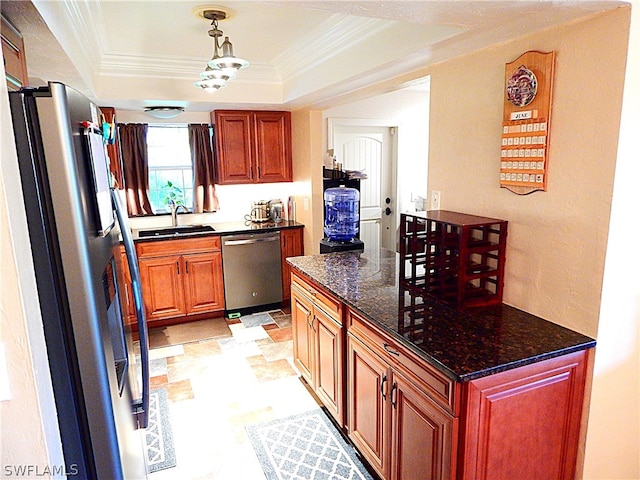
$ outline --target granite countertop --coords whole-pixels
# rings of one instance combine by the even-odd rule
[[[348,252],[287,258],[287,260],[295,269],[324,287],[366,318],[381,327],[399,341],[454,380],[463,382],[595,346],[595,340],[584,335],[507,305],[477,309],[460,310],[430,296],[417,295],[400,286],[398,280],[399,257],[395,252],[385,250],[375,251],[366,250],[362,253]]]
[[[178,238],[190,238],[194,236],[219,235],[226,235],[246,233],[259,233],[282,230],[284,229],[305,227],[303,224],[293,221],[284,220],[276,223],[272,221],[257,223],[246,221],[211,223],[205,225],[209,225],[214,229],[212,231],[184,234],[177,236],[159,236],[141,237],[138,232],[146,230],[155,230],[165,228],[169,229],[173,227],[152,227],[132,230],[134,241],[159,241]]]

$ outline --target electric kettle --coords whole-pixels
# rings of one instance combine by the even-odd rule
[[[269,214],[273,222],[278,223],[283,220],[283,215],[284,207],[283,202],[279,199],[274,199],[269,202]]]

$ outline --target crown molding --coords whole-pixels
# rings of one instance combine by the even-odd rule
[[[281,76],[283,83],[288,81],[299,75],[316,67],[331,58],[349,49],[355,44],[362,42],[388,28],[393,22],[379,19],[360,17],[351,17],[336,13],[307,35],[306,40],[290,47],[275,58],[273,62]]]
[[[133,55],[126,53],[110,53],[103,56],[99,68],[100,76],[158,78],[168,78],[189,80],[194,82],[198,80],[198,76],[206,67],[206,62],[201,59],[187,58],[175,56]],[[247,69],[241,70],[233,81],[280,84],[281,80],[276,68],[271,66],[251,64]]]
[[[97,72],[102,57],[107,45],[105,32],[103,27],[104,23],[104,18],[100,2],[53,2],[46,0],[33,0],[34,5],[59,43],[87,84],[93,86],[95,78],[91,78],[90,72]]]

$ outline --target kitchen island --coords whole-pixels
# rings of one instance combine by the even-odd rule
[[[294,337],[294,364],[378,475],[386,479],[572,479],[581,465],[579,454],[585,431],[585,408],[595,343],[593,339],[508,305],[462,310],[399,285],[399,260],[395,252],[367,250],[363,253],[349,252],[289,258],[292,269],[292,310]]]

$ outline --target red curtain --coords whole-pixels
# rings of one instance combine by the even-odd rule
[[[148,126],[147,124],[119,124],[118,128],[120,139],[124,177],[128,211],[129,215],[144,215],[153,214],[152,208],[149,198],[149,179],[147,145],[146,141]]]
[[[189,138],[193,168],[194,187],[193,198],[193,213],[214,212],[219,209],[219,204],[215,189],[214,158],[214,154],[212,147],[210,128],[209,124],[189,124]]]

